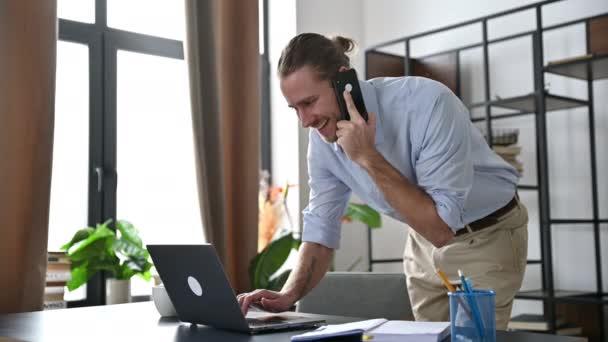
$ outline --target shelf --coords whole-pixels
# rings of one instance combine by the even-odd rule
[[[531,93],[526,95],[515,97],[495,100],[487,102],[473,104],[469,106],[469,109],[483,107],[487,105],[507,109],[516,110],[520,112],[506,114],[492,115],[492,120],[536,113],[536,93]],[[545,93],[546,112],[552,111],[568,109],[586,106],[588,105],[588,101],[582,100]],[[481,117],[477,118],[473,118],[472,121],[481,121],[485,120],[485,117]]]
[[[608,55],[603,55],[595,56],[589,55],[582,58],[569,61],[560,62],[553,64],[549,64],[544,68],[545,72],[571,77],[584,80],[589,80],[588,67],[590,67],[591,75],[591,80],[596,80],[608,78]]]
[[[598,293],[590,291],[578,291],[558,290],[554,290],[554,300],[557,302],[584,303],[601,304],[608,305],[608,293]],[[548,291],[544,290],[531,290],[527,291],[520,291],[516,296],[517,299],[544,300],[550,299]]]
[[[528,265],[538,264],[538,265],[542,264],[542,260],[536,259],[528,259],[527,262]]]
[[[525,185],[521,184],[523,185],[518,185],[517,188],[519,190],[532,190],[530,191],[538,190],[539,188],[538,186],[534,185]]]
[[[551,219],[550,222],[552,224],[594,224],[595,222],[599,223],[602,223],[602,220],[586,219]]]

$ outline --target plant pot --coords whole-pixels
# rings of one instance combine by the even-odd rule
[[[130,284],[130,280],[120,280],[112,278],[108,278],[106,281],[106,305],[115,304],[128,303],[131,301]]]

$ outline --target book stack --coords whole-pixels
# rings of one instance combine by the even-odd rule
[[[523,164],[517,159],[521,152],[521,146],[518,145],[519,129],[497,129],[492,131],[492,147],[495,152],[507,162],[516,169],[521,178],[523,171]]]
[[[521,314],[512,318],[508,325],[508,329],[511,330],[529,331],[536,332],[545,333],[549,332],[549,322],[543,315],[531,314]],[[580,336],[583,332],[582,327],[566,322],[562,317],[557,317],[555,324],[556,328],[555,334],[559,335]]]
[[[66,282],[71,279],[70,264],[70,259],[62,252],[47,252],[47,264],[46,281],[44,293],[44,301],[43,306],[44,310],[67,308],[67,303],[64,298]]]
[[[291,342],[320,341],[356,341],[369,340],[379,342],[407,342],[411,341],[420,342],[437,342],[445,340],[450,332],[450,322],[434,322],[391,320],[380,318],[348,323],[324,326],[316,330],[291,337]]]

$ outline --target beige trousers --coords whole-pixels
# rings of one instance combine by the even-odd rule
[[[437,268],[441,269],[455,286],[460,284],[457,272],[459,268],[470,279],[476,289],[493,289],[496,293],[496,329],[505,330],[509,321],[514,297],[521,287],[527,259],[527,231],[528,213],[524,205],[520,203],[507,213],[494,225],[481,230],[456,237],[447,245],[440,248],[436,248],[411,228],[405,247],[404,258],[404,271],[415,320],[426,321],[449,321],[449,302],[446,288],[436,273]]]

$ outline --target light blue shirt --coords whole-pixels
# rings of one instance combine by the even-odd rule
[[[471,123],[468,110],[450,90],[440,83],[420,77],[403,77],[399,78],[379,78],[368,81],[359,81],[368,112],[376,113],[377,120],[375,142],[376,148],[392,166],[411,182],[431,196],[441,219],[455,232],[470,223],[486,216],[508,203],[514,196],[518,179],[517,171],[490,149],[480,131]],[[380,212],[401,221],[406,222],[386,201],[383,194],[365,170],[347,157],[337,143],[329,144],[323,141],[315,130],[310,130],[308,152],[310,202],[303,212],[303,241],[319,243],[330,248],[339,248],[341,219],[345,212],[351,193],[355,193],[359,198]]]

